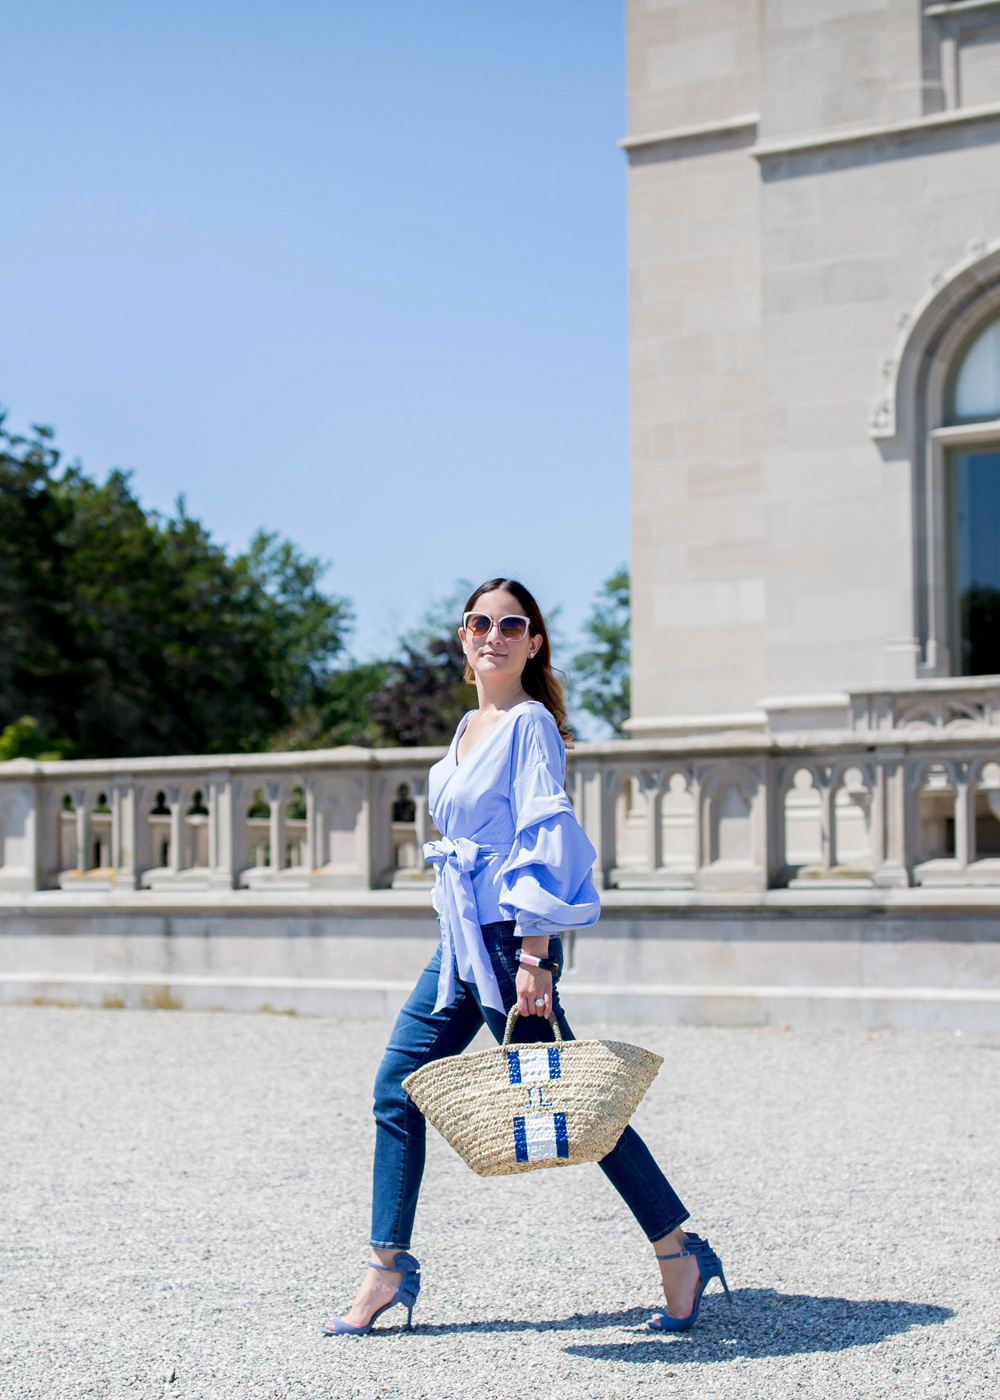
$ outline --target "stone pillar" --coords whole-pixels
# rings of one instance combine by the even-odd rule
[[[81,875],[89,868],[89,842],[90,824],[87,803],[88,794],[86,789],[74,789],[72,794],[76,815],[76,869]]]
[[[762,757],[753,767],[756,783],[751,796],[751,830],[752,856],[756,866],[756,871],[751,888],[767,890],[769,881],[771,814],[771,789],[770,772],[772,765],[770,758]]]
[[[234,796],[231,775],[228,771],[216,771],[209,775],[208,781],[210,886],[214,888],[232,889],[236,881],[236,847],[234,828]]]
[[[831,773],[827,768],[820,773],[813,774],[820,778],[819,787],[820,805],[821,839],[822,844],[821,855],[824,871],[828,874],[837,863],[837,852],[834,785]]]
[[[311,873],[315,870],[317,863],[316,854],[321,845],[321,837],[317,830],[318,814],[318,807],[316,799],[316,781],[307,777],[304,781],[304,792],[306,808],[306,837],[303,863],[306,870]]]
[[[900,748],[880,748],[877,753],[872,818],[872,843],[875,868],[874,883],[881,888],[905,886],[910,883],[912,832],[913,823],[910,817],[911,795],[907,790],[907,779],[904,750]]]
[[[662,774],[657,771],[643,770],[640,774],[640,783],[645,802],[646,820],[646,862],[647,872],[651,877],[660,866],[661,836],[658,806],[659,791]]]
[[[394,791],[399,781],[398,775],[377,771],[367,774],[368,810],[366,840],[359,831],[358,842],[367,851],[368,875],[368,888],[388,887],[393,876],[391,824],[391,809]]]
[[[376,888],[379,869],[375,856],[376,822],[373,818],[373,801],[378,781],[376,773],[370,769],[358,779],[357,789],[360,797],[356,822],[355,851],[359,867],[358,886],[362,888]],[[327,860],[325,847],[322,859]]]
[[[777,887],[786,877],[786,851],[785,798],[788,790],[787,769],[774,761],[768,763],[766,771],[767,793],[768,859],[766,875],[769,888]]]
[[[593,873],[594,884],[599,890],[607,887],[613,862],[614,837],[607,829],[604,795],[605,786],[603,770],[599,759],[574,759],[572,767],[572,783],[576,815],[596,852]]]
[[[10,763],[9,773],[15,764],[29,771],[23,775],[30,780],[18,782],[0,781],[0,888],[10,892],[26,893],[41,888],[43,871],[40,812],[51,808],[51,803],[43,807],[45,793],[39,782],[30,779],[31,760],[15,760]]]
[[[43,887],[44,871],[42,854],[41,823],[44,806],[44,790],[37,781],[32,783],[27,799],[24,830],[25,846],[25,887],[32,892]]]
[[[706,797],[706,772],[703,765],[695,764],[692,775],[692,792],[694,815],[693,852],[693,883],[697,888],[699,873],[708,862],[711,848],[709,826],[709,804]]]
[[[168,868],[171,874],[176,875],[182,867],[183,861],[182,843],[183,839],[183,820],[181,810],[180,787],[174,786],[166,789],[165,793],[170,814],[170,846]]]
[[[115,887],[125,890],[135,890],[137,881],[137,805],[134,779],[130,774],[115,779],[111,794],[112,816],[112,864]]]
[[[414,803],[415,827],[415,834],[417,850],[417,869],[423,864],[423,846],[430,838],[429,830],[430,822],[428,804],[428,785],[426,777],[417,774],[408,779],[408,783]]]
[[[953,764],[955,800],[955,860],[960,868],[965,869],[976,859],[975,840],[975,785],[970,780],[970,763],[963,761],[957,761]]]
[[[265,791],[270,808],[269,831],[270,853],[269,867],[272,873],[276,873],[285,867],[285,816],[283,796],[283,783],[267,783]]]

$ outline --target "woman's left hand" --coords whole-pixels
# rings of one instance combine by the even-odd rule
[[[520,966],[516,974],[515,984],[517,995],[517,1006],[519,1014],[523,1016],[537,1015],[548,1018],[552,1011],[552,1001],[553,983],[551,971],[528,966]],[[535,1005],[540,999],[543,1004]]]

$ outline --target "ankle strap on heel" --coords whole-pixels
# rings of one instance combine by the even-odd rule
[[[665,1255],[655,1255],[655,1258],[659,1260],[666,1260],[677,1259],[690,1256],[694,1251],[686,1250],[681,1252]]]
[[[367,1266],[381,1271],[400,1273],[406,1276],[412,1274],[419,1276],[420,1269],[419,1262],[405,1250],[399,1250],[395,1256],[393,1265],[389,1266],[369,1262]]]

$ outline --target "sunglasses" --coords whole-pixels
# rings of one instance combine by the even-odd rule
[[[501,639],[508,641],[520,641],[526,636],[530,628],[530,621],[527,617],[518,615],[508,615],[496,621],[486,613],[468,612],[463,616],[463,627],[473,639],[481,641],[487,639],[495,625]]]

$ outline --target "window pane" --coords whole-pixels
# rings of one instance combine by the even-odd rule
[[[955,562],[961,633],[961,671],[966,675],[1000,674],[1000,452],[959,453],[955,462],[954,480]]]
[[[953,416],[957,419],[978,419],[1000,417],[1000,320],[992,323],[975,341],[964,359],[955,382]]]

